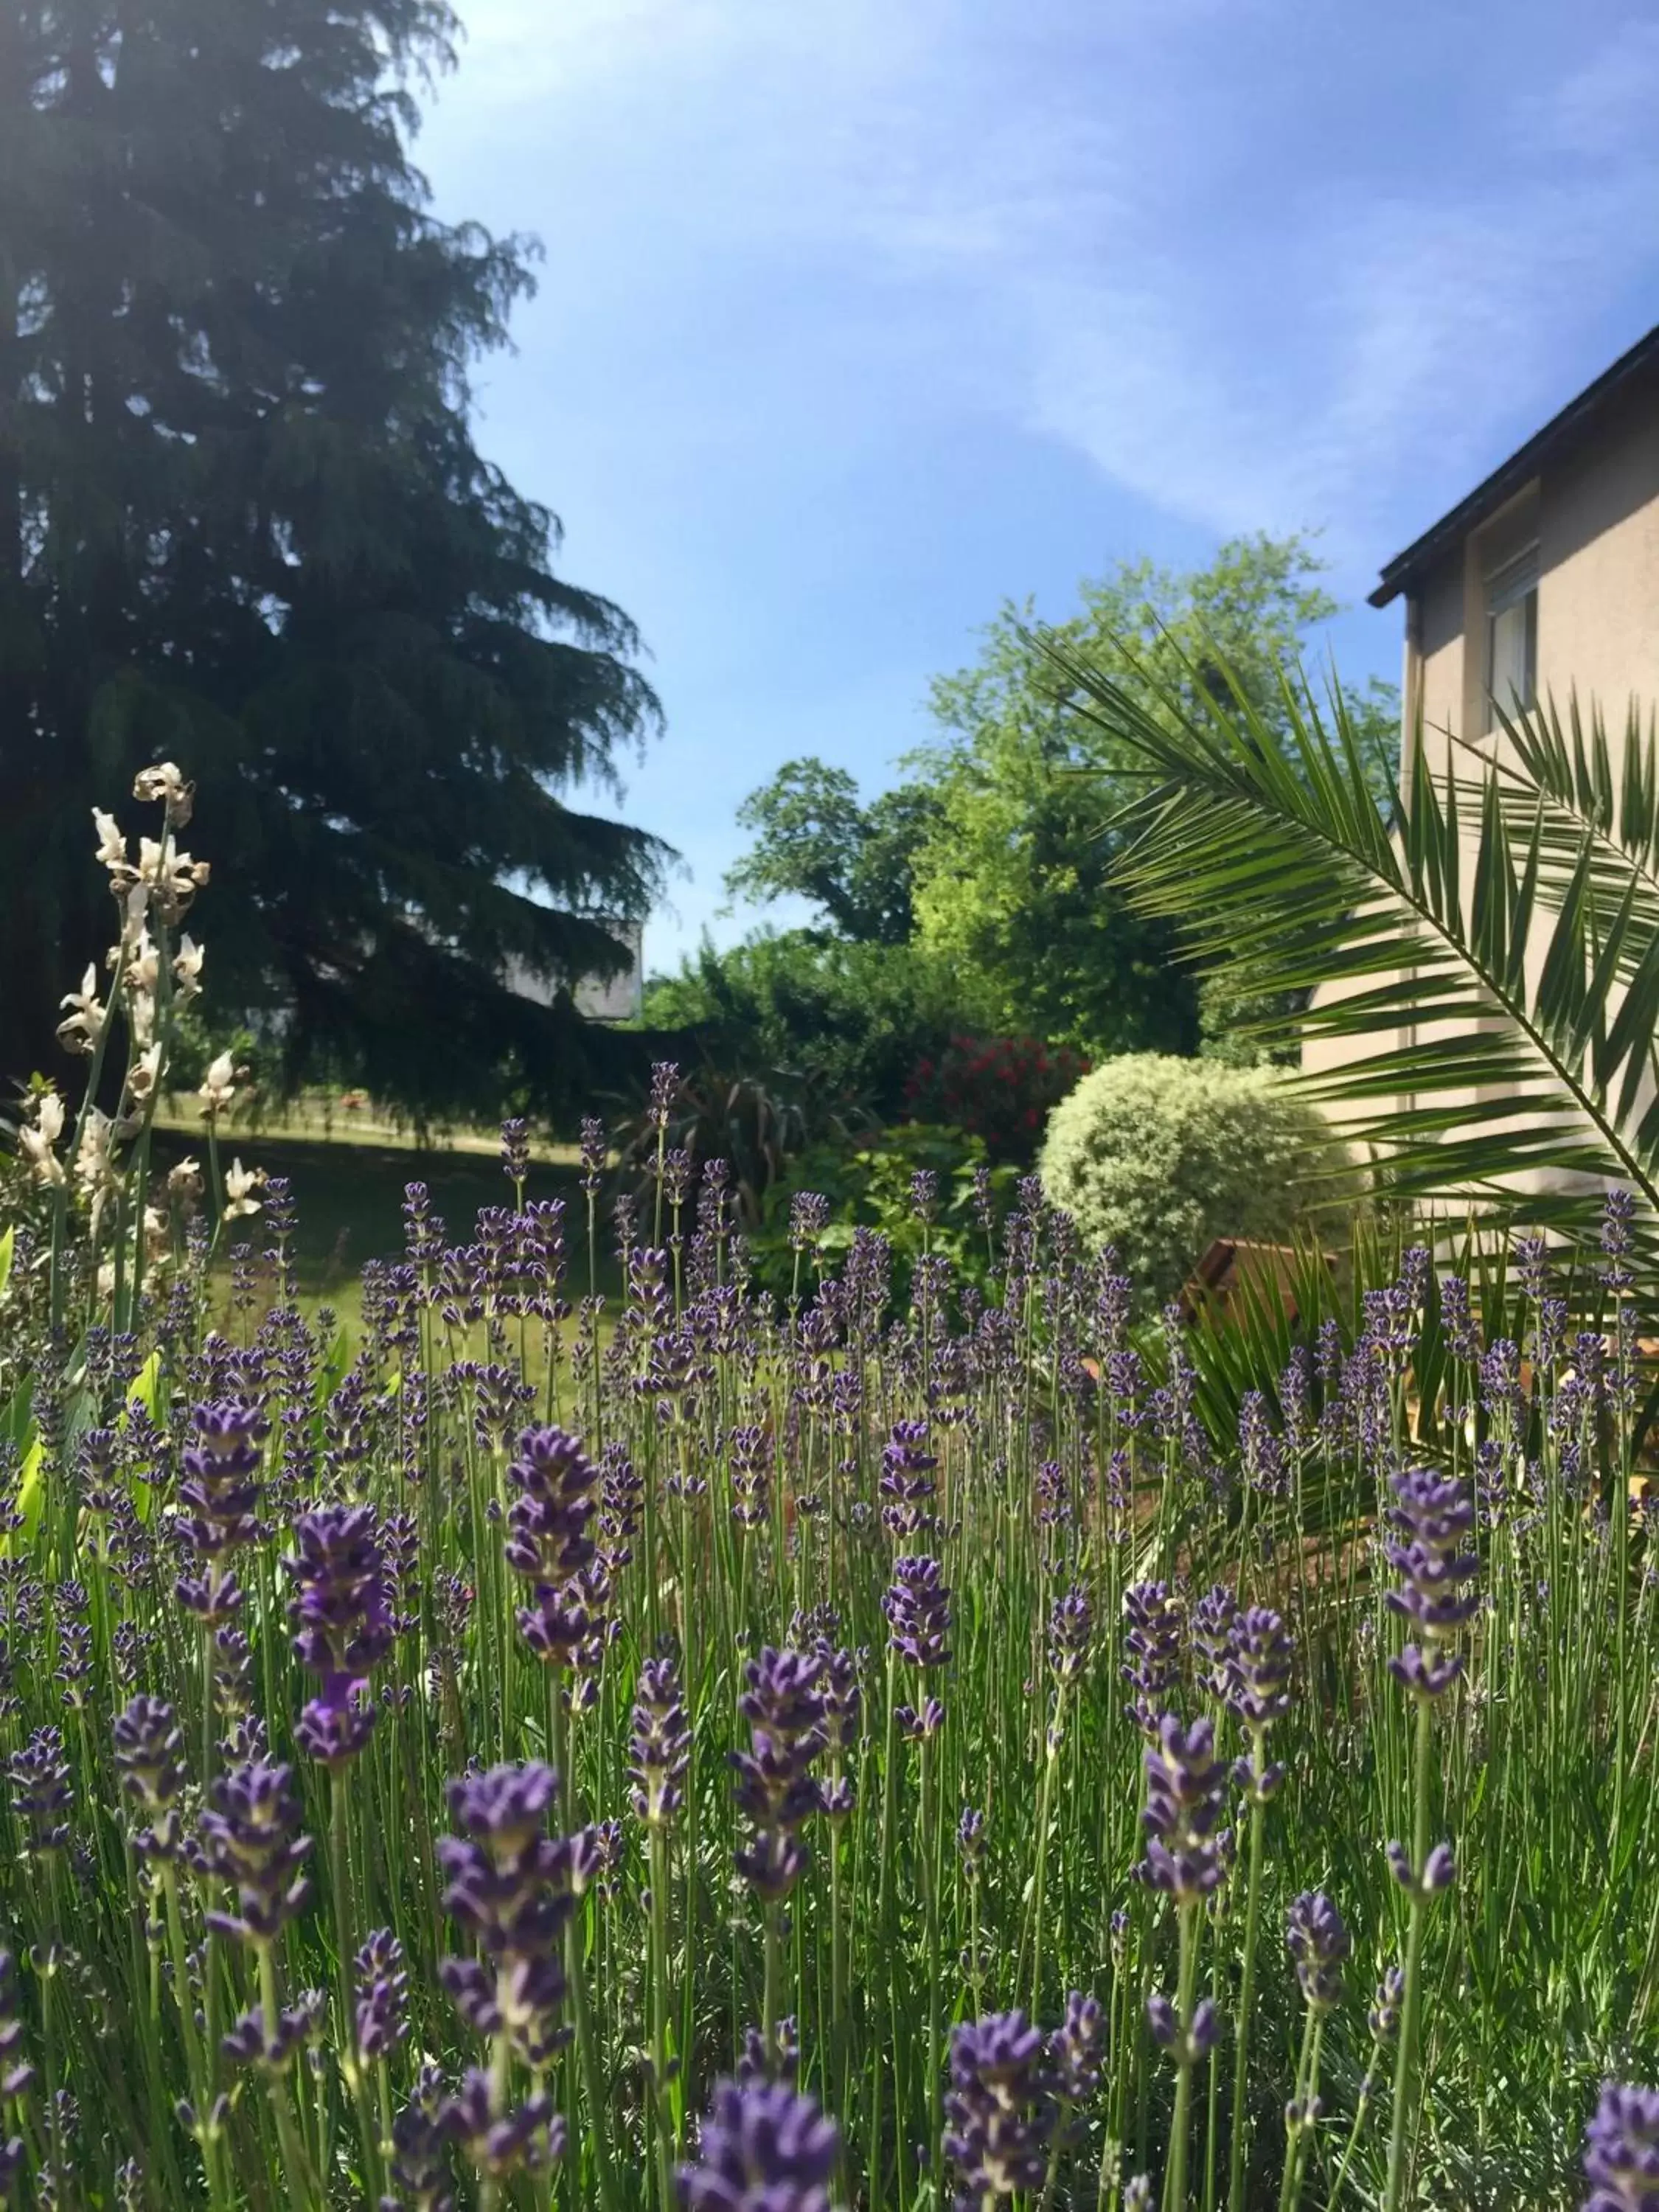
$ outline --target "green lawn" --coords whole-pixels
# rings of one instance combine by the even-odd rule
[[[355,1319],[360,1270],[369,1259],[401,1257],[404,1242],[401,1208],[406,1184],[424,1182],[452,1242],[470,1242],[476,1213],[483,1207],[512,1203],[513,1192],[495,1154],[473,1139],[466,1147],[419,1149],[410,1144],[337,1129],[332,1137],[241,1131],[221,1144],[224,1164],[234,1158],[292,1182],[297,1212],[296,1258],[301,1304],[309,1308],[325,1303]],[[586,1291],[586,1211],[574,1152],[533,1163],[526,1196],[537,1200],[563,1198],[567,1205],[568,1292],[574,1297]],[[204,1135],[190,1128],[170,1127],[157,1132],[156,1150],[163,1170],[188,1152],[207,1164]],[[615,1290],[617,1279],[607,1245],[608,1203],[601,1200],[600,1287]],[[262,1225],[257,1219],[234,1224],[226,1243],[245,1237],[263,1249]]]

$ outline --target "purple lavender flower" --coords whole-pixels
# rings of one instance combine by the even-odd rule
[[[1604,1261],[1601,1273],[1602,1283],[1620,1299],[1627,1296],[1634,1282],[1627,1263],[1636,1211],[1635,1197],[1630,1190],[1614,1188],[1605,1193],[1600,1243]]]
[[[938,1462],[927,1450],[928,1428],[926,1421],[899,1421],[893,1425],[887,1444],[884,1447],[882,1471],[877,1486],[883,1499],[882,1521],[890,1532],[902,1540],[909,1539],[931,1522],[931,1503],[936,1486],[932,1478]]]
[[[304,1514],[295,1524],[296,1551],[282,1563],[295,1587],[289,1610],[295,1626],[294,1649],[302,1665],[320,1677],[320,1694],[306,1706],[296,1726],[296,1742],[309,1754],[337,1768],[364,1749],[374,1725],[376,1707],[357,1701],[372,1670],[390,1651],[394,1636],[385,1562],[374,1509],[366,1505],[331,1505]]]
[[[903,1703],[894,1708],[894,1717],[901,1739],[906,1742],[922,1743],[930,1741],[939,1734],[945,1725],[945,1710],[939,1698],[929,1697],[919,1710]]]
[[[319,2041],[328,2003],[324,1990],[313,1988],[301,1992],[293,2005],[279,2010],[274,2026],[268,2023],[263,2012],[251,2010],[240,2016],[231,2031],[222,2039],[222,2050],[233,2065],[258,2068],[270,2075],[285,2074],[305,2044]]]
[[[1590,2188],[1582,2212],[1659,2212],[1659,2094],[1649,2088],[1604,2082],[1597,2106],[1585,2130],[1583,2169]]]
[[[740,2088],[779,2081],[793,2087],[798,2081],[800,2053],[799,2021],[794,2015],[787,2015],[775,2021],[769,2047],[762,2028],[752,2025],[744,2029],[743,2050],[737,2061],[736,2079]]]
[[[213,1787],[211,1808],[202,1815],[197,1846],[207,1872],[231,1881],[237,1890],[239,1913],[207,1912],[207,1923],[219,1932],[256,1947],[273,1943],[289,1921],[303,1910],[309,1898],[309,1885],[301,1870],[312,1848],[311,1838],[300,1833],[301,1810],[290,1767],[255,1757],[229,1770]]]
[[[428,1186],[414,1181],[405,1186],[402,1212],[405,1227],[405,1256],[410,1266],[420,1273],[435,1267],[442,1255],[447,1237],[444,1223],[432,1210]]]
[[[440,1838],[436,1853],[446,1880],[443,1908],[477,1944],[483,1959],[447,1956],[440,1961],[440,1978],[463,2019],[481,2037],[503,2036],[529,2065],[540,2068],[566,2039],[556,2019],[566,1990],[561,1950],[562,1935],[574,1908],[577,1852],[572,1839],[554,1840],[546,1832],[547,1818],[558,1790],[554,1770],[538,1761],[452,1779],[447,1791],[452,1819],[463,1833]],[[466,2140],[483,2141],[480,2131],[472,2129]],[[493,2124],[508,2117],[497,2112]]]
[[[193,1441],[185,1448],[179,1492],[180,1533],[197,1552],[210,1558],[256,1540],[259,1533],[258,1519],[259,1447],[270,1426],[258,1406],[227,1401],[196,1406],[190,1418]]]
[[[736,1802],[753,1826],[752,1840],[737,1852],[737,1869],[763,1899],[775,1902],[792,1890],[808,1862],[799,1832],[819,1806],[819,1793],[810,1770],[824,1747],[820,1680],[824,1662],[818,1652],[804,1653],[766,1648],[745,1667],[746,1690],[738,1701],[738,1712],[751,1726],[750,1748],[728,1753],[736,1777],[733,1793]]]
[[[388,2057],[408,2036],[408,1978],[402,1947],[392,1929],[373,1930],[355,1955],[356,2022],[358,2052],[363,2061],[372,2063]]]
[[[894,1563],[895,1580],[883,1598],[883,1608],[890,1625],[890,1647],[910,1664],[926,1669],[947,1664],[951,1655],[946,1640],[951,1624],[950,1588],[944,1583],[939,1561],[927,1557],[902,1557]]]
[[[1340,2002],[1342,1992],[1341,1966],[1352,1950],[1351,1941],[1337,1907],[1326,1893],[1304,1892],[1296,1898],[1289,1911],[1286,1942],[1306,2004],[1312,2011],[1329,2010]]]
[[[182,1759],[183,1739],[173,1707],[160,1700],[140,1695],[132,1699],[113,1724],[115,1762],[125,1793],[134,1799],[145,1823],[132,1832],[133,1848],[141,1859],[160,1863],[176,1861],[182,1854],[184,1839],[179,1802],[187,1780]]]
[[[633,1785],[629,1795],[636,1815],[649,1826],[667,1826],[681,1806],[692,1740],[683,1705],[678,1672],[672,1660],[647,1661],[640,1669],[632,1714],[629,1773]]]
[[[1093,1613],[1087,1592],[1079,1587],[1073,1587],[1054,1601],[1050,1610],[1048,1638],[1048,1663],[1058,1684],[1064,1687],[1074,1682],[1087,1666],[1093,1641]]]
[[[771,1453],[769,1431],[759,1425],[739,1425],[730,1431],[729,1440],[732,1498],[732,1518],[739,1527],[749,1528],[765,1525],[770,1510]]]
[[[520,1191],[530,1173],[529,1124],[524,1118],[514,1117],[502,1121],[500,1132],[501,1167],[504,1174]]]
[[[443,2120],[445,2100],[439,2069],[428,2063],[419,2069],[409,2100],[392,2121],[390,2175],[399,2207],[409,2212],[454,2212],[454,2198]]]
[[[1060,1462],[1048,1459],[1039,1464],[1033,1477],[1038,1527],[1048,1528],[1061,1526],[1072,1517],[1066,1469]]]
[[[1385,1546],[1386,1558],[1402,1578],[1402,1588],[1387,1593],[1389,1607],[1408,1619],[1428,1649],[1426,1656],[1413,1644],[1389,1664],[1397,1678],[1413,1695],[1437,1697],[1456,1679],[1460,1663],[1443,1650],[1474,1612],[1479,1599],[1464,1587],[1477,1572],[1478,1560],[1462,1547],[1474,1525],[1474,1507],[1462,1483],[1424,1468],[1403,1472],[1394,1478],[1395,1504],[1388,1517],[1405,1540]]]
[[[861,1653],[833,1645],[828,1636],[820,1636],[812,1647],[822,1665],[817,1688],[820,1709],[820,1728],[827,1749],[838,1754],[852,1748],[857,1739],[861,1704],[859,1674]]]
[[[1267,1762],[1265,1749],[1267,1731],[1290,1711],[1289,1682],[1294,1659],[1294,1644],[1280,1615],[1268,1607],[1250,1607],[1235,1619],[1224,1695],[1230,1709],[1250,1736],[1251,1751],[1235,1768],[1236,1780],[1255,1802],[1265,1802],[1276,1793],[1283,1779],[1283,1766]]]
[[[677,1147],[665,1152],[663,1160],[663,1181],[665,1194],[677,1214],[684,1206],[690,1192],[695,1170],[694,1156],[687,1148]]]
[[[1448,1346],[1455,1358],[1471,1364],[1480,1358],[1479,1335],[1472,1312],[1468,1281],[1461,1275],[1449,1274],[1441,1279],[1439,1288],[1441,1328]]]
[[[678,1063],[664,1060],[653,1063],[647,1103],[647,1116],[650,1126],[659,1133],[666,1130],[672,1108],[679,1086],[680,1071]]]
[[[461,2146],[482,2179],[498,2184],[522,2172],[539,2173],[562,2157],[566,2142],[566,2124],[554,2111],[550,2096],[537,2090],[516,2107],[500,2105],[490,2075],[476,2068],[466,2070],[455,2094],[444,2103],[440,2124],[444,2136]]]
[[[1213,1586],[1194,1607],[1191,1620],[1191,1642],[1198,1662],[1197,1676],[1204,1688],[1217,1697],[1225,1697],[1231,1681],[1235,1635],[1240,1610],[1231,1592],[1220,1584]]]
[[[984,1813],[970,1806],[963,1808],[957,1828],[957,1848],[964,1867],[971,1875],[977,1874],[983,1865],[986,1847]]]
[[[1372,2005],[1368,2013],[1368,2027],[1377,2043],[1390,2042],[1398,2033],[1401,2006],[1403,2001],[1405,1977],[1401,1967],[1389,1967],[1376,1987]]]
[[[981,2212],[986,2203],[1042,2186],[1054,2113],[1043,2078],[1043,2037],[1018,2009],[957,2027],[951,2037],[943,2151],[953,2170],[960,2212]]]
[[[518,1492],[509,1510],[509,1532],[504,1554],[508,1565],[533,1584],[535,1603],[517,1613],[519,1627],[531,1650],[545,1662],[569,1666],[597,1626],[592,1590],[583,1579],[596,1551],[588,1527],[599,1508],[600,1477],[576,1437],[557,1427],[533,1427],[523,1431],[507,1476]]]
[[[788,1240],[791,1249],[800,1254],[815,1248],[829,1224],[830,1210],[829,1199],[821,1193],[802,1190],[793,1194],[791,1200],[788,1221]]]
[[[1179,1597],[1169,1583],[1158,1580],[1132,1585],[1123,1595],[1127,1625],[1125,1635],[1126,1663],[1121,1672],[1135,1693],[1126,1712],[1145,1735],[1154,1740],[1159,1731],[1162,1704],[1179,1687],[1182,1677],[1183,1614]]]
[[[1406,1892],[1429,1899],[1452,1886],[1456,1878],[1455,1856],[1449,1843],[1443,1841],[1431,1847],[1419,1872],[1414,1869],[1410,1854],[1402,1844],[1393,1839],[1385,1845],[1385,1855],[1393,1880]]]
[[[1099,2088],[1103,2062],[1104,2015],[1097,1997],[1074,1990],[1067,1994],[1064,2020],[1048,2039],[1048,2055],[1054,2094],[1066,2105],[1075,2108],[1091,2101]]]
[[[839,2130],[812,2099],[798,2094],[784,2081],[718,2081],[698,2130],[696,2162],[681,2167],[678,2179],[678,2198],[687,2212],[830,2212],[830,2186],[840,2154]]]
[[[1155,1992],[1147,1998],[1146,2010],[1149,2030],[1155,2042],[1171,2057],[1179,2067],[1191,2068],[1209,2054],[1219,2039],[1220,2022],[1212,1999],[1202,1999],[1194,2009],[1190,2026],[1183,2032],[1179,2015],[1167,1996]]]
[[[1167,1713],[1160,1720],[1158,1741],[1143,1754],[1148,1798],[1142,1820],[1148,1834],[1146,1880],[1182,1905],[1196,1902],[1213,1891],[1224,1878],[1224,1864],[1216,1836],[1224,1808],[1227,1769],[1214,1755],[1214,1730],[1208,1719],[1200,1719],[1184,1730],[1177,1717]]]
[[[30,1850],[39,1855],[64,1848],[70,1838],[68,1815],[71,1808],[70,1771],[64,1757],[62,1732],[54,1726],[45,1726],[33,1732],[22,1749],[12,1756],[9,1766],[13,1811],[26,1826]]]

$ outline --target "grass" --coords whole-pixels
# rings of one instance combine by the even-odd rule
[[[362,1267],[368,1260],[401,1257],[404,1238],[401,1206],[410,1182],[424,1182],[452,1238],[469,1242],[478,1211],[512,1203],[513,1190],[499,1165],[498,1146],[467,1135],[429,1149],[356,1125],[299,1133],[275,1128],[228,1132],[221,1139],[223,1156],[290,1180],[299,1221],[295,1249],[300,1304],[308,1313],[325,1304],[355,1322]],[[567,1247],[574,1280],[586,1284],[586,1217],[574,1148],[560,1148],[533,1158],[526,1198],[565,1201]],[[156,1154],[162,1170],[187,1155],[205,1161],[201,1130],[176,1121],[157,1127]],[[601,1286],[614,1292],[618,1285],[601,1223]],[[258,1219],[239,1224],[240,1237],[259,1247]]]

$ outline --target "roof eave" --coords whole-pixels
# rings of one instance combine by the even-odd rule
[[[1382,609],[1407,589],[1446,545],[1464,537],[1536,475],[1548,454],[1577,433],[1603,403],[1651,362],[1659,360],[1659,325],[1655,326],[1572,399],[1473,490],[1382,569],[1376,587],[1368,596],[1368,605]]]

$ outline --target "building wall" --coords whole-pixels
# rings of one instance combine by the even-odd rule
[[[1632,704],[1645,722],[1659,704],[1659,376],[1654,374],[1618,395],[1578,440],[1500,510],[1416,580],[1406,619],[1405,744],[1412,744],[1420,702],[1422,741],[1432,768],[1444,768],[1452,736],[1487,742],[1493,719],[1487,691],[1487,579],[1512,554],[1535,541],[1539,563],[1536,654],[1537,696],[1565,710],[1574,693],[1583,707],[1597,706],[1607,723],[1615,763]],[[1344,1044],[1322,1039],[1307,1048],[1304,1063],[1310,1073],[1328,1073],[1350,1054]],[[1542,943],[1529,963],[1535,980]]]
[[[578,977],[570,988],[576,1009],[587,1018],[603,1021],[637,1020],[642,1006],[642,927],[637,922],[617,921],[605,924],[628,955],[628,964],[611,978]],[[503,978],[507,988],[540,1005],[551,1006],[561,987],[559,979],[535,975],[516,958],[508,961]]]

